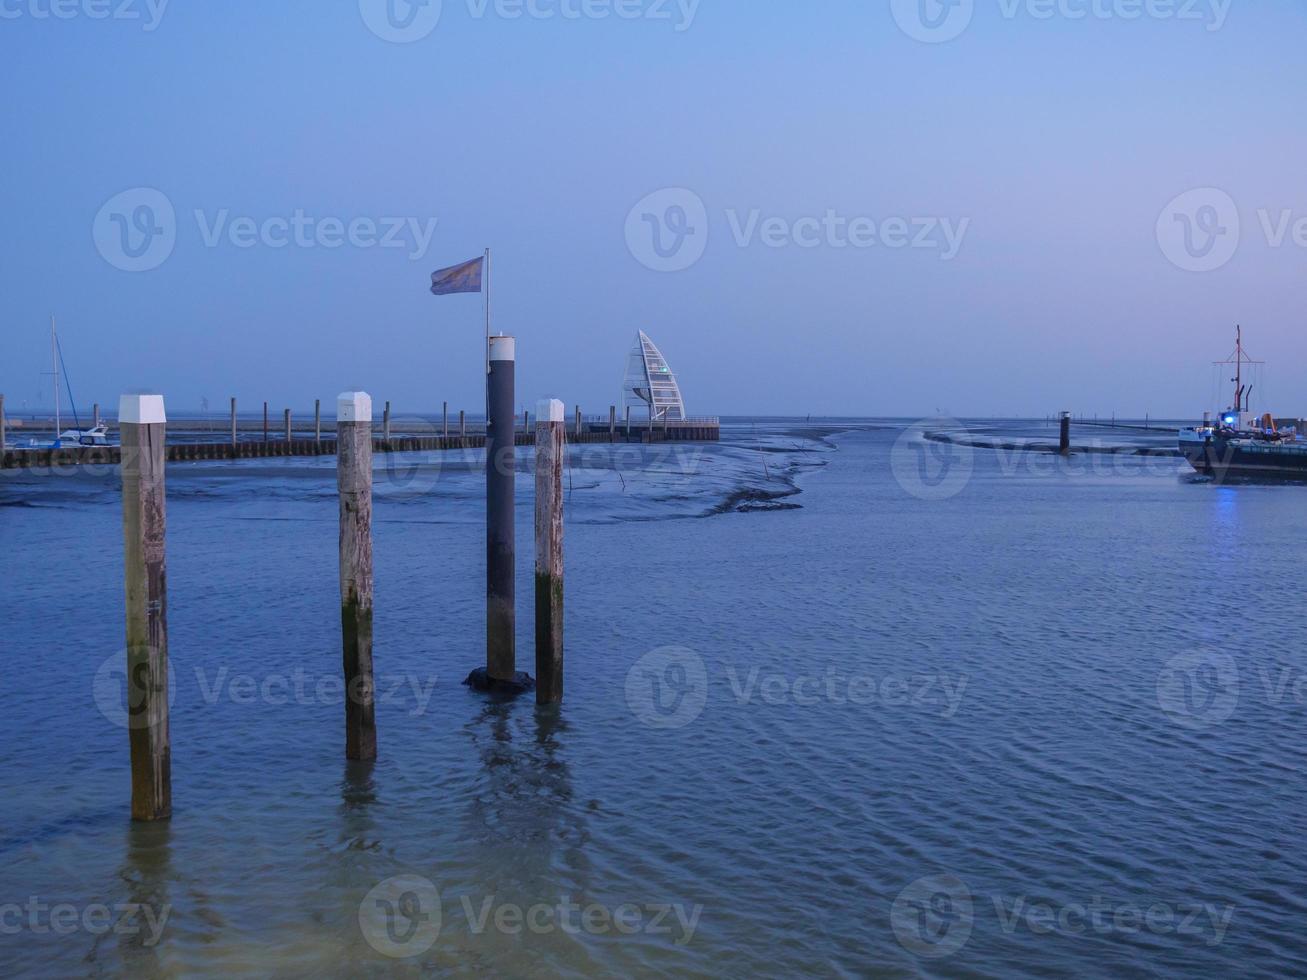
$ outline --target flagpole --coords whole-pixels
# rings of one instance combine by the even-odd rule
[[[484,268],[485,290],[484,294],[485,316],[485,347],[484,351],[485,359],[486,385],[486,423],[489,427],[489,383],[490,369],[489,346],[491,331],[491,316],[490,249],[486,247],[485,254]]]

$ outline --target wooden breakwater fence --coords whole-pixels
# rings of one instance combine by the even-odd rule
[[[197,441],[173,442],[166,445],[165,461],[169,463],[277,458],[335,456],[339,448],[335,433],[323,436],[321,416],[316,417],[314,436],[297,437],[292,427],[294,421],[287,415],[280,435],[262,439],[241,439],[235,426],[230,439],[222,442]],[[697,418],[681,421],[649,423],[617,420],[614,408],[608,420],[595,417],[584,418],[578,408],[573,422],[563,425],[567,444],[652,444],[672,442],[714,442],[720,440],[720,424],[717,418]],[[59,469],[81,465],[121,465],[121,446],[91,446],[52,448],[14,448],[1,442],[0,469]],[[469,432],[465,420],[456,434],[414,436],[387,434],[388,423],[372,427],[372,452],[379,454],[480,450],[486,448],[487,436],[484,432]],[[516,447],[536,446],[536,433],[531,426],[531,413],[524,413],[514,435]]]
[[[489,346],[488,402],[490,411],[485,434],[422,439],[389,438],[388,411],[382,440],[374,438],[371,397],[364,391],[347,391],[338,397],[334,439],[230,444],[168,444],[164,398],[159,395],[124,395],[119,406],[120,446],[55,451],[117,464],[121,472],[126,617],[126,711],[130,753],[131,816],[134,821],[166,821],[172,815],[171,732],[169,704],[168,582],[166,571],[166,462],[171,459],[235,458],[247,445],[250,456],[335,454],[339,505],[339,583],[342,665],[345,685],[343,753],[348,760],[371,762],[378,757],[374,665],[386,652],[374,650],[373,513],[373,453],[486,447],[486,666],[474,669],[464,683],[474,691],[505,699],[534,690],[539,707],[556,711],[564,697],[564,463],[567,443],[624,441],[631,436],[629,425],[619,441],[615,409],[598,431],[577,412],[569,424],[562,401],[550,400],[538,404],[534,431],[519,431],[514,408],[515,340],[510,337],[492,337]],[[535,445],[535,677],[517,670],[515,572],[515,448]],[[676,439],[674,422],[662,434]]]

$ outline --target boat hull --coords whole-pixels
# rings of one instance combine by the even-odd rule
[[[1222,480],[1227,478],[1254,477],[1294,478],[1307,480],[1307,444],[1256,443],[1242,439],[1236,440],[1214,437],[1202,441],[1181,439],[1179,446],[1180,452],[1197,472]]]

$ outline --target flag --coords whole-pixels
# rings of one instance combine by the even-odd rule
[[[455,266],[436,271],[432,275],[431,292],[435,295],[481,292],[482,288],[482,274],[485,260],[483,256]]]

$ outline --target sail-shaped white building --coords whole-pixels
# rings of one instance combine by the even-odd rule
[[[633,348],[629,355],[623,389],[624,405],[629,408],[642,408],[648,410],[650,422],[682,421],[687,418],[683,398],[675,376],[663,355],[644,331],[639,331]]]

